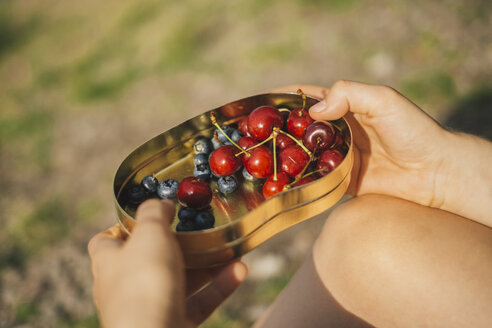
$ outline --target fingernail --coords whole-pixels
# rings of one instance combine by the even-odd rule
[[[326,102],[323,100],[310,107],[310,111],[316,112],[320,112],[326,109]]]

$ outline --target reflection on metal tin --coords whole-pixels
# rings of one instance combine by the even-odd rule
[[[208,267],[225,264],[243,255],[261,244],[276,234],[296,224],[321,213],[335,204],[343,195],[348,188],[353,161],[352,133],[347,123],[343,118],[332,122],[336,129],[344,136],[346,152],[345,158],[339,166],[327,175],[303,186],[292,188],[265,200],[261,191],[262,183],[247,180],[239,173],[239,189],[232,194],[224,195],[218,191],[216,182],[212,180],[210,184],[214,195],[211,204],[216,220],[215,227],[207,230],[175,233],[184,255],[186,266],[191,268]],[[303,106],[300,95],[287,93],[275,93],[258,95],[235,101],[197,116],[151,139],[132,152],[122,163],[116,173],[114,180],[114,198],[119,222],[126,232],[130,233],[136,223],[134,216],[136,208],[125,198],[125,191],[141,181],[143,177],[154,174],[160,180],[171,178],[180,181],[185,177],[193,175],[193,144],[202,137],[211,138],[215,129],[209,118],[210,112],[214,111],[220,124],[229,124],[237,122],[258,106],[267,105],[282,108],[293,109]],[[311,106],[319,100],[307,97],[307,107]],[[173,224],[173,229],[177,222],[176,218]]]

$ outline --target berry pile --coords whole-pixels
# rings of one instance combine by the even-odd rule
[[[186,177],[180,182],[170,179],[159,182],[153,175],[143,178],[140,185],[129,188],[128,194],[131,204],[137,205],[149,197],[156,196],[162,199],[177,199],[182,206],[178,213],[179,222],[176,227],[176,231],[189,231],[207,229],[214,226],[215,221],[210,204],[213,196],[209,183],[211,179],[216,180],[217,191],[225,195],[233,193],[238,189],[240,183],[254,182],[257,187],[261,182],[263,197],[268,198],[280,192],[309,183],[333,171],[344,160],[346,149],[344,138],[330,122],[314,121],[305,108],[306,96],[299,90],[303,100],[303,106],[294,110],[280,109],[269,106],[259,106],[248,115],[242,118],[237,124],[219,125],[213,112],[209,116],[216,129],[211,139],[200,137],[193,146],[194,153],[193,162],[193,177]]]
[[[210,174],[219,178],[218,186],[222,193],[232,193],[237,187],[237,180],[234,175],[240,170],[245,180],[250,181],[264,181],[262,190],[264,197],[268,198],[282,191],[311,182],[331,172],[343,161],[345,154],[343,137],[331,123],[313,120],[305,108],[306,97],[300,89],[298,93],[303,97],[303,106],[290,111],[284,109],[280,110],[270,106],[261,106],[253,110],[250,114],[239,121],[237,130],[230,126],[220,126],[217,122],[213,112],[210,117],[213,125],[217,128],[211,141],[204,139],[199,140],[195,145],[195,149],[214,149],[208,157],[208,163],[196,160],[200,153],[195,156],[195,165],[203,165]]]

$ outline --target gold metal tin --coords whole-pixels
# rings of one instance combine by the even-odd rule
[[[323,212],[332,206],[342,197],[349,185],[353,159],[352,133],[344,118],[331,122],[344,135],[346,155],[342,163],[333,171],[324,177],[304,186],[293,188],[265,200],[261,191],[262,184],[241,181],[239,190],[226,197],[217,191],[215,182],[211,183],[214,196],[211,204],[216,218],[215,228],[193,232],[180,232],[176,235],[184,255],[186,266],[190,268],[209,267],[224,264],[244,255],[276,234],[296,224]],[[127,187],[139,183],[144,176],[155,174],[160,181],[166,178],[173,178],[179,181],[185,177],[193,175],[193,144],[200,136],[211,137],[215,127],[211,124],[208,111],[181,124],[159,135],[140,146],[125,159],[117,170],[114,180],[114,194],[118,220],[125,231],[129,234],[136,223],[134,217],[135,209],[125,201],[125,192]],[[302,99],[298,94],[276,93],[258,95],[235,101],[213,110],[220,124],[230,124],[238,121],[258,106],[265,105],[290,109],[302,106]],[[317,103],[317,99],[307,97],[307,107]]]

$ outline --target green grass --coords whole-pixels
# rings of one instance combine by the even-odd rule
[[[79,319],[70,319],[66,318],[65,320],[59,322],[56,326],[60,328],[98,328],[100,327],[100,323],[98,318],[95,314]]]
[[[18,324],[25,324],[31,321],[32,318],[36,316],[39,311],[36,303],[18,303],[14,310],[14,319],[17,325]]]
[[[229,315],[225,310],[219,309],[200,327],[207,328],[225,328],[223,327],[232,328],[243,328],[248,327],[237,319]]]
[[[4,266],[21,267],[26,260],[42,251],[46,246],[54,244],[65,237],[69,231],[69,212],[65,204],[60,199],[54,198],[45,201],[36,206],[31,212],[24,217],[14,221],[8,229],[7,236],[2,236],[8,240],[9,247],[4,249],[0,253],[0,267]]]
[[[12,8],[12,0],[4,0],[0,2],[0,60],[4,54],[15,52],[18,48],[18,47],[26,43],[37,31],[41,22],[36,16],[32,16],[25,21],[21,22],[16,21]]]
[[[456,86],[451,75],[441,70],[433,70],[429,71],[424,71],[405,79],[401,82],[400,89],[403,94],[412,100],[418,102],[427,102],[439,100],[450,100],[455,98],[457,93]]]
[[[98,216],[100,212],[103,207],[103,205],[98,199],[88,198],[89,199],[84,199],[80,201],[77,205],[77,215],[80,219],[85,221],[88,222],[93,222]]]
[[[16,113],[9,115],[0,115],[0,147],[6,156],[6,160],[11,160],[16,165],[23,163],[30,167],[36,167],[43,172],[48,172],[52,166],[51,152],[53,141],[53,133],[54,117],[51,111],[39,108],[28,109],[20,113]]]
[[[203,55],[208,45],[212,43],[220,34],[220,17],[212,14],[221,10],[221,5],[209,4],[204,5],[200,3],[192,6],[178,24],[174,28],[168,37],[164,40],[162,48],[162,55],[159,67],[165,71],[172,71],[185,70],[191,68],[199,68],[198,64],[203,63]]]

